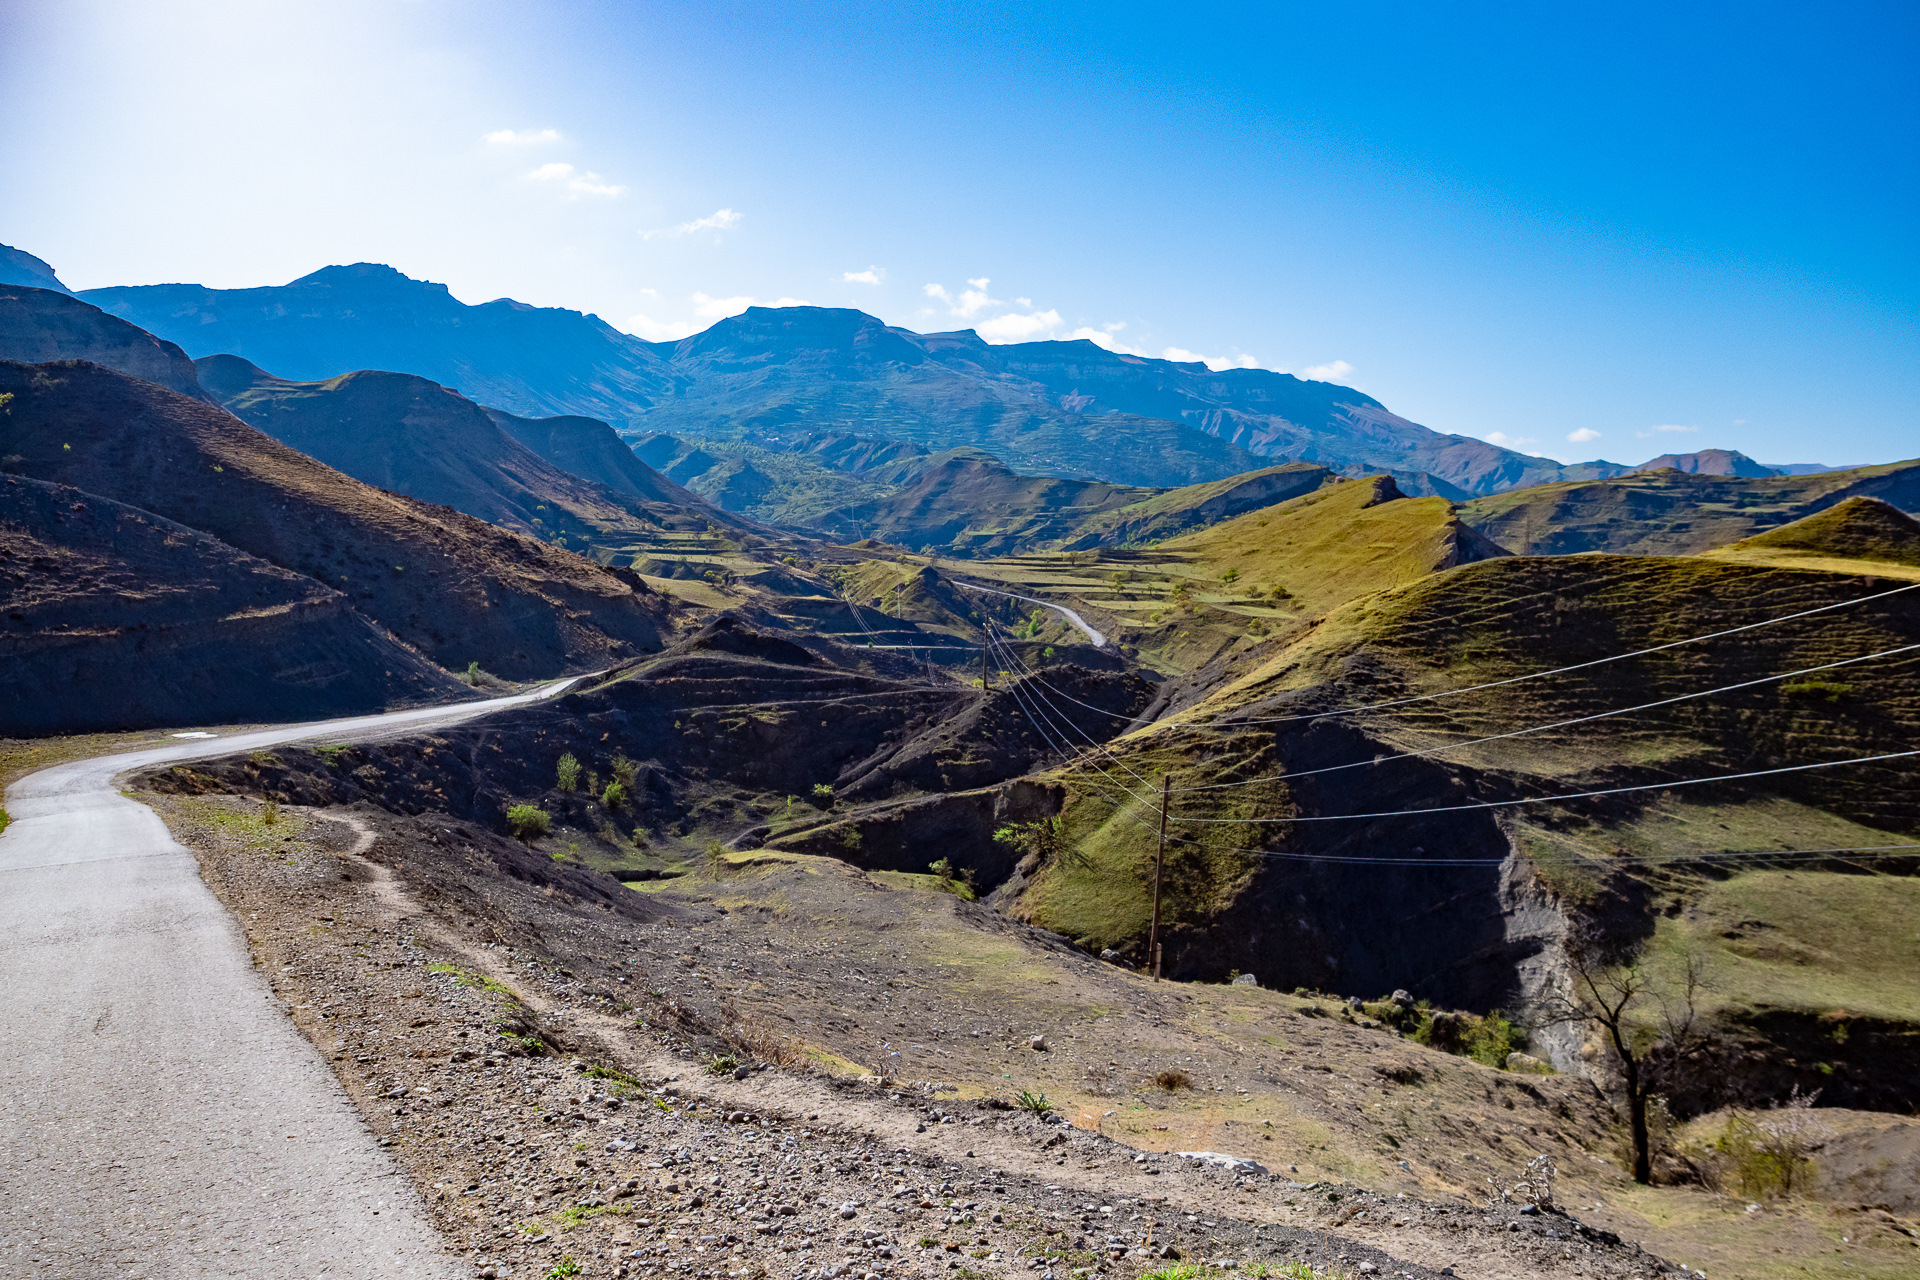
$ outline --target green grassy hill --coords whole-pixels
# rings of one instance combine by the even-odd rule
[[[1515,554],[1566,554],[1595,551],[1635,554],[1697,554],[1803,518],[1855,496],[1879,498],[1905,511],[1920,510],[1920,460],[1807,475],[1752,477],[1690,473],[1668,468],[1607,479],[1547,484],[1476,498],[1462,504],[1461,514],[1469,524]]]

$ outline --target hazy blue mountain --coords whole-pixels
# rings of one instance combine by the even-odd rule
[[[203,400],[208,398],[198,382],[194,365],[180,346],[158,338],[67,293],[37,287],[0,285],[0,359],[31,363],[83,360],[167,387],[172,390]]]
[[[651,345],[618,331],[594,316],[500,299],[474,307],[458,302],[443,285],[410,279],[389,267],[365,263],[328,267],[283,286],[218,291],[189,283],[85,290],[85,299],[154,333],[178,342],[196,357],[230,352],[292,381],[322,381],[344,373],[372,369],[412,373],[519,416],[576,414],[621,422],[669,386],[669,375]]]
[[[22,250],[0,244],[0,285],[21,285],[67,293],[72,293],[57,277],[53,268],[43,260]]]
[[[1611,478],[1633,468],[1602,461],[1569,465],[1425,428],[1353,388],[1259,369],[1228,369],[1115,353],[1083,340],[990,345],[971,330],[920,335],[849,308],[754,308],[676,343],[655,345],[621,333],[595,316],[501,299],[471,307],[439,285],[411,279],[388,266],[331,266],[283,286],[225,290],[182,284],[87,290],[83,297],[199,355],[230,351],[293,379],[317,381],[367,367],[415,373],[519,417],[579,415],[606,420],[629,436],[664,434],[792,451],[798,438],[845,431],[903,441],[933,452],[966,446],[990,452],[1021,472],[1162,487],[1208,481],[1286,461],[1311,461],[1345,474],[1390,472],[1404,491],[1459,498],[1544,482]],[[741,494],[758,487],[759,477],[743,474]]]

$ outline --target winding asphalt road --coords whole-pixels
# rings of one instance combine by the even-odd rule
[[[1005,596],[1037,605],[1060,613],[1074,626],[1086,635],[1095,648],[1103,648],[1107,642],[1105,635],[1091,626],[1075,610],[1044,600],[956,579],[951,579],[956,585],[967,589]]]
[[[445,1251],[416,1194],[380,1148],[318,1054],[282,1010],[252,963],[242,930],[203,885],[196,862],[149,809],[117,794],[113,780],[126,770],[322,737],[337,741],[456,722],[563,691],[570,679],[521,696],[249,732],[65,764],[25,776],[6,791],[12,824],[0,837],[0,1205],[0,1276],[177,1278],[452,1277],[463,1273]]]

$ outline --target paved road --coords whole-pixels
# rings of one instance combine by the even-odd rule
[[[112,780],[130,768],[266,747],[316,735],[338,740],[452,722],[559,692],[570,680],[531,694],[441,708],[270,729],[66,764],[28,775],[6,792],[12,824],[0,838],[0,1206],[0,1276],[68,1277],[433,1278],[461,1276],[409,1185],[382,1152],[321,1058],[285,1015],[251,962],[242,931],[203,884],[195,861],[150,810],[117,794]]]
[[[1107,640],[1103,633],[1093,628],[1076,612],[1069,608],[1045,600],[987,587],[955,578],[953,583],[966,589],[998,594],[1044,607],[1060,613],[1073,625],[1085,634],[1095,648],[1105,647]]]

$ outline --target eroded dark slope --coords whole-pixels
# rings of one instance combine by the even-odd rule
[[[15,286],[0,288],[0,359],[32,363],[61,360],[87,360],[199,399],[208,399],[198,382],[194,366],[180,347],[146,332],[64,292]]]
[[[234,549],[210,536],[116,501],[15,475],[0,475],[0,653],[8,691],[0,701],[0,734],[29,735],[207,723],[313,719],[378,711],[414,702],[452,700],[468,688],[351,608],[345,594]]]
[[[1655,555],[1697,554],[1807,516],[1853,496],[1876,497],[1906,511],[1920,510],[1920,460],[1796,476],[1703,475],[1668,468],[1610,479],[1549,484],[1475,499],[1462,505],[1462,516],[1473,526],[1516,554],[1568,554],[1589,551]]]
[[[445,666],[463,669],[471,660],[504,677],[525,678],[600,666],[658,648],[671,627],[669,602],[647,590],[638,578],[451,510],[387,493],[353,479],[265,435],[221,409],[87,362],[33,365],[0,362],[0,389],[15,396],[0,424],[0,468],[124,501],[212,535],[271,564],[317,579],[346,594],[353,606]]]
[[[680,645],[583,692],[444,731],[430,740],[359,749],[339,756],[284,748],[273,766],[246,759],[165,774],[160,786],[202,789],[215,777],[228,787],[267,791],[304,803],[342,803],[365,799],[401,813],[441,812],[501,829],[507,806],[530,799],[631,867],[646,869],[696,852],[713,840],[829,852],[868,867],[924,872],[931,860],[946,854],[994,883],[1008,873],[1014,855],[990,839],[995,823],[1045,806],[1044,789],[999,786],[1058,756],[1048,731],[1034,727],[1024,694],[1003,687],[988,696],[957,682],[927,683],[925,669],[905,656],[849,649],[816,638],[801,644],[723,616]],[[1091,705],[1077,712],[1075,731],[1103,739],[1118,731],[1148,699],[1147,685],[1132,676],[1060,668],[1050,676]],[[848,842],[849,816],[878,811],[872,839]],[[569,752],[581,763],[581,777],[571,791],[558,786],[558,761]]]

